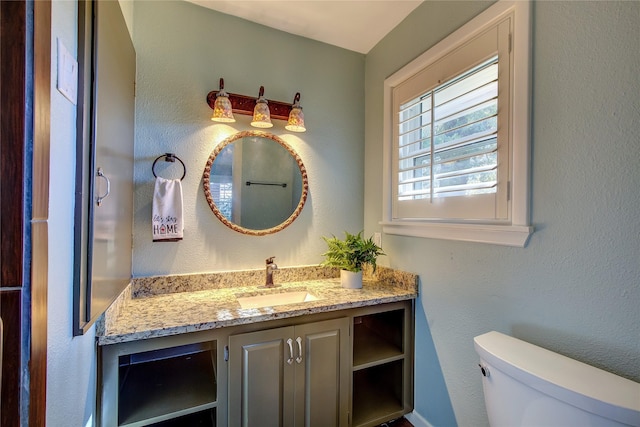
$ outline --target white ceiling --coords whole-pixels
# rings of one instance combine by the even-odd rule
[[[186,0],[194,3],[227,14],[235,16],[283,31],[362,53],[367,53],[424,0],[281,0],[277,1],[267,0]]]

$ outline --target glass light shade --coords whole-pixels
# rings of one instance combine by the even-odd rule
[[[212,121],[221,122],[226,122],[228,123],[236,121],[233,115],[232,106],[227,93],[221,90],[217,95],[216,99],[214,103],[213,114],[211,118]]]
[[[289,115],[288,122],[284,129],[294,132],[305,132],[306,130],[304,120],[304,115],[302,109],[298,103],[295,103],[293,106],[291,111]]]
[[[267,101],[262,96],[256,101],[256,105],[254,111],[252,122],[250,124],[255,127],[262,128],[270,128],[274,125],[271,122],[270,113]]]

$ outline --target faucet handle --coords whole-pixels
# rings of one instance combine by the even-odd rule
[[[275,263],[274,262],[275,256],[270,256],[272,257],[267,258],[265,261],[267,265]]]

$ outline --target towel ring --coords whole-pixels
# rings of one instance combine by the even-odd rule
[[[180,179],[181,181],[185,178],[186,174],[186,167],[183,161],[173,153],[166,153],[156,158],[152,166],[152,171],[153,175],[157,178],[157,174],[155,172],[155,168],[156,164],[161,158],[165,158],[166,163],[167,162],[175,162],[175,160],[177,160],[181,163],[184,170],[184,172],[181,178]]]

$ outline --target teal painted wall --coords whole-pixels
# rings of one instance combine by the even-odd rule
[[[325,245],[320,236],[342,233],[344,229],[356,232],[362,230],[364,157],[364,55],[282,32],[185,2],[164,1],[160,2],[135,2],[133,13],[133,39],[137,54],[134,247],[133,252],[134,276],[181,274],[248,268],[264,268],[264,259],[275,254],[279,267],[321,263]],[[261,237],[245,236],[227,228],[212,213],[204,196],[201,179],[207,159],[217,143],[236,131],[256,129],[249,125],[250,117],[236,115],[237,122],[231,125],[217,124],[209,120],[212,113],[205,100],[208,91],[217,90],[220,77],[224,78],[227,92],[256,96],[261,85],[265,87],[265,98],[291,102],[296,92],[301,92],[301,103],[304,108],[307,132],[298,134],[286,132],[283,121],[277,121],[269,131],[281,137],[299,153],[309,175],[310,196],[299,218],[290,226],[277,234]],[[183,183],[185,230],[184,240],[178,243],[151,243],[151,204],[153,188],[152,162],[164,152],[175,152],[187,165],[188,171]]]
[[[421,294],[417,304],[415,411],[433,426],[479,426],[488,424],[472,337],[491,330],[500,331],[640,382],[640,190],[640,109],[638,105],[640,57],[640,2],[535,2],[533,9],[532,221],[536,229],[526,248],[382,235],[389,265],[421,274]],[[430,2],[425,2],[367,55],[365,86],[365,229],[368,234],[380,230],[382,203],[380,192],[382,155],[382,93],[384,79],[490,5],[485,2]]]

